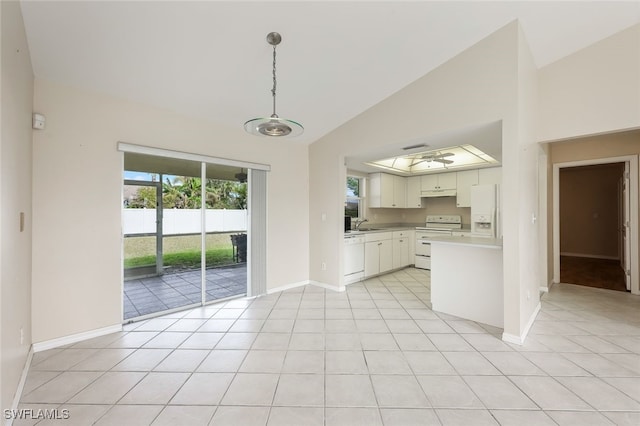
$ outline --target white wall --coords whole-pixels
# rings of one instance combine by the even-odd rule
[[[121,195],[123,154],[115,149],[117,141],[231,159],[271,165],[268,177],[267,243],[267,287],[271,288],[308,280],[308,147],[294,141],[268,140],[245,134],[240,122],[237,128],[226,128],[205,121],[192,119],[170,112],[95,93],[72,88],[36,79],[35,108],[47,116],[47,130],[35,134],[33,160],[34,204],[33,275],[33,323],[34,343],[121,323]],[[73,197],[65,196],[60,192],[73,187]],[[73,204],[75,214],[69,214],[69,203]]]
[[[519,343],[523,340],[534,319],[540,304],[539,288],[544,281],[539,259],[541,242],[540,243],[539,220],[541,214],[539,207],[539,166],[540,150],[535,136],[538,123],[538,99],[537,70],[525,36],[520,28],[518,40],[518,134],[519,153],[517,160],[517,179],[518,185],[517,192],[503,193],[505,198],[514,198],[518,200],[518,250],[519,262],[515,265],[508,265],[505,257],[505,278],[517,279],[519,286],[519,326],[517,335],[505,326],[505,334],[512,333]],[[512,306],[505,302],[505,317],[516,313]],[[506,244],[505,250],[511,250]],[[503,154],[503,162],[507,160]],[[515,210],[507,210],[514,214]],[[517,276],[515,272],[516,266],[518,270]],[[515,297],[510,303],[515,303]]]
[[[552,141],[571,137],[596,134],[640,127],[640,23],[543,68],[539,72],[540,114],[540,124],[538,128],[538,139],[542,141]]]
[[[1,34],[0,139],[0,184],[1,188],[0,207],[1,234],[0,261],[0,328],[1,342],[0,358],[1,408],[10,408],[28,353],[31,342],[31,265],[32,207],[31,198],[32,168],[31,164],[32,146],[31,118],[33,98],[33,73],[19,3],[3,0],[0,4]],[[20,233],[20,211],[25,213],[24,231]],[[23,343],[20,343],[20,328],[24,332]]]
[[[521,45],[518,22],[513,22],[471,47],[430,73],[353,119],[312,145],[310,149],[310,176],[311,186],[310,213],[311,247],[310,278],[337,287],[341,281],[342,231],[343,201],[345,172],[344,157],[401,141],[412,140],[471,125],[503,120],[503,153],[504,165],[503,169],[504,195],[514,201],[503,206],[505,227],[504,234],[505,252],[512,253],[510,269],[505,271],[505,304],[510,309],[504,331],[519,336],[522,328],[520,316],[528,316],[532,309],[525,303],[526,312],[521,309],[520,260],[519,252],[522,248],[518,236],[521,230],[520,211],[531,208],[529,199],[520,200],[519,191],[535,182],[536,174],[531,176],[528,170],[521,175],[518,166],[530,164],[532,158],[526,157],[531,139],[531,95],[531,73],[529,61],[518,56]],[[519,86],[520,67],[527,73],[526,81]],[[327,271],[320,270],[321,262],[327,262]],[[519,92],[527,89],[527,93],[519,100]],[[534,247],[523,252],[528,254]]]

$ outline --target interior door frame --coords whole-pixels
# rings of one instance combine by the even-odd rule
[[[638,193],[639,178],[638,169],[638,155],[622,156],[566,162],[553,164],[553,278],[552,283],[556,284],[560,282],[560,206],[559,179],[560,169],[565,168],[592,165],[615,163],[629,163],[629,206],[631,212],[638,212],[638,204],[639,206]],[[638,232],[638,214],[629,216],[630,227],[631,293],[635,295],[640,295],[639,263]]]
[[[631,277],[626,272],[631,268],[631,242],[630,238],[631,234],[630,222],[631,210],[629,200],[630,202],[630,164],[626,161],[621,182],[622,186],[621,187],[622,202],[621,209],[622,222],[621,224],[623,228],[621,246],[622,246],[621,261],[623,269],[625,272],[625,283],[627,290],[631,290]]]

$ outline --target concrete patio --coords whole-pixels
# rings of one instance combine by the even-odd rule
[[[201,270],[194,270],[169,273],[160,276],[126,280],[124,284],[124,316],[125,320],[180,307],[200,303],[201,299]],[[246,263],[216,268],[206,269],[206,301],[213,301],[246,294]]]

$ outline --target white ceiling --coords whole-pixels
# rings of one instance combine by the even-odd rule
[[[278,48],[278,114],[304,124],[305,132],[297,141],[311,143],[513,20],[520,20],[539,68],[640,21],[640,2],[584,1],[554,2],[469,2],[419,1],[353,2],[195,1],[104,1],[23,1],[22,8],[34,70],[36,77],[105,93],[199,117],[242,130],[245,120],[271,114],[271,49],[264,39],[269,31],[280,31],[284,40]]]

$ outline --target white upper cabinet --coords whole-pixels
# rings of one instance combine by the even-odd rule
[[[404,177],[392,175],[384,173],[375,173],[369,175],[369,207],[374,208],[405,208],[407,196],[406,191],[406,180]]]
[[[479,181],[479,172],[478,168],[473,170],[468,170],[457,172],[457,184],[456,203],[457,207],[471,207],[471,187],[474,185],[478,185]]]
[[[455,171],[450,173],[430,174],[421,176],[421,191],[435,191],[456,190],[456,184],[457,180]]]
[[[421,189],[421,176],[413,176],[408,178],[407,179],[407,193],[406,208],[422,208]]]
[[[438,186],[438,175],[436,174],[427,174],[429,175],[425,175],[421,176],[421,191],[433,191],[437,190]]]
[[[479,175],[478,180],[478,184],[482,185],[489,184],[502,184],[502,178],[501,167],[493,167],[491,168],[483,168],[478,170]]]
[[[393,194],[393,198],[392,207],[401,208],[407,208],[407,182],[406,178],[399,176],[392,175],[394,189]]]

